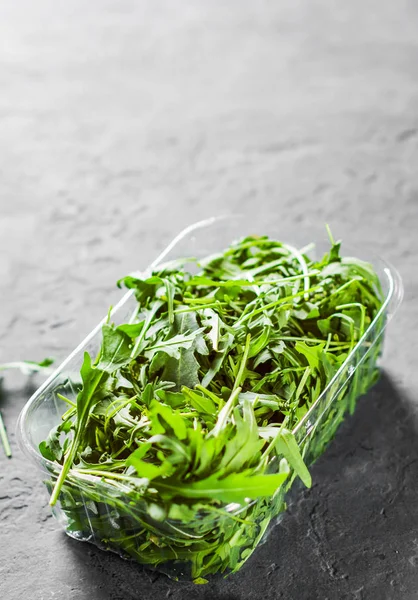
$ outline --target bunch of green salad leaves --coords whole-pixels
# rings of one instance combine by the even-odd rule
[[[364,334],[382,305],[382,294],[378,278],[370,264],[340,255],[340,244],[331,240],[331,250],[319,260],[309,258],[309,248],[300,250],[264,236],[249,236],[233,244],[222,252],[199,261],[179,260],[160,267],[145,278],[127,276],[118,283],[132,290],[137,302],[130,321],[116,326],[109,318],[103,326],[101,347],[97,356],[84,355],[78,394],[74,399],[56,392],[68,405],[68,410],[40,447],[43,457],[51,461],[51,506],[58,501],[67,518],[67,531],[82,539],[89,539],[148,565],[180,564],[198,584],[210,573],[235,571],[243,564],[263,535],[273,515],[284,509],[284,494],[297,475],[309,487],[312,479],[292,432],[320,396]]]

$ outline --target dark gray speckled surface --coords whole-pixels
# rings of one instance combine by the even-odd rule
[[[50,517],[45,494],[34,469],[18,450],[13,427],[29,392],[18,376],[4,380],[0,406],[10,432],[15,457],[9,462],[0,454],[0,600],[195,600],[313,600],[412,600],[418,597],[418,311],[418,4],[412,0],[218,1],[80,1],[0,2],[0,361],[22,358],[65,357],[119,296],[113,282],[121,275],[147,263],[183,225],[207,215],[242,208],[276,220],[281,231],[329,221],[336,235],[355,244],[366,240],[399,268],[406,284],[405,303],[389,329],[382,380],[346,422],[334,443],[313,469],[314,487],[301,495],[282,522],[239,575],[209,586],[180,585],[149,574],[119,558],[66,538]]]

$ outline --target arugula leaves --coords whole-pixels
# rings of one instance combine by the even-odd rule
[[[292,433],[326,388],[379,311],[382,301],[380,284],[371,266],[357,259],[340,257],[340,242],[333,242],[328,254],[316,261],[294,247],[263,237],[252,236],[236,242],[220,254],[201,260],[199,273],[191,275],[185,267],[187,259],[159,269],[146,279],[128,276],[117,283],[134,290],[138,305],[129,322],[118,326],[108,323],[103,326],[101,348],[94,363],[86,352],[81,370],[82,386],[61,423],[40,446],[40,452],[50,463],[52,482],[51,506],[59,499],[71,529],[83,538],[93,534],[103,544],[149,565],[188,565],[192,579],[200,583],[210,573],[239,570],[263,535],[272,518],[285,508],[284,496],[296,476],[309,488],[312,480],[307,465],[322,452],[348,408],[353,408],[357,391],[338,390],[339,408],[326,406],[326,432],[297,440]],[[373,353],[366,374],[373,374],[376,357]],[[362,392],[370,379],[362,379]]]

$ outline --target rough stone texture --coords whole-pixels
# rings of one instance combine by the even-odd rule
[[[347,420],[334,443],[313,469],[314,487],[301,495],[277,529],[237,576],[201,588],[173,583],[111,555],[66,538],[49,515],[47,499],[33,467],[20,452],[13,432],[17,416],[29,394],[20,377],[6,377],[0,402],[15,454],[10,462],[0,454],[0,599],[5,600],[142,600],[154,598],[239,600],[244,599],[413,600],[418,594],[417,294],[418,212],[418,4],[412,0],[344,0],[180,1],[79,0],[0,2],[0,361],[22,358],[64,357],[101,317],[118,295],[113,282],[120,276],[147,263],[181,226],[204,216],[237,209],[254,210],[277,222],[279,233],[328,221],[337,235],[354,243],[366,240],[400,269],[406,285],[405,304],[388,331],[384,375],[375,389],[361,401],[355,416]]]

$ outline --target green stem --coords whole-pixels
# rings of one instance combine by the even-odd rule
[[[332,234],[330,227],[328,223],[325,224],[326,230],[328,234],[329,239],[333,247],[335,245],[335,241]]]
[[[130,356],[133,360],[135,358],[141,343],[144,338],[147,331],[152,321],[156,314],[163,304],[163,301],[156,301],[153,306],[153,307],[148,314],[143,327],[136,341]]]
[[[322,339],[316,338],[305,337],[291,336],[281,336],[276,340],[291,341],[302,341],[316,343],[323,343],[327,341]],[[331,341],[330,340],[329,345],[347,345],[347,341]]]
[[[224,427],[229,416],[242,389],[240,386],[244,379],[244,373],[248,356],[250,344],[251,336],[249,333],[246,339],[246,343],[243,355],[238,373],[236,377],[233,389],[228,400],[219,413],[217,421],[214,427],[210,433],[210,435],[216,436]]]
[[[217,436],[222,429],[225,425],[228,417],[233,408],[238,397],[241,391],[241,387],[239,387],[233,391],[230,396],[228,400],[224,406],[219,413],[217,421],[213,429],[211,430],[210,435]]]
[[[273,308],[281,304],[283,304],[301,296],[305,296],[306,293],[311,293],[317,290],[322,287],[320,285],[316,285],[308,290],[305,290],[289,296],[281,298],[278,300],[267,304],[240,318],[234,325],[234,327],[240,326],[245,321],[252,318],[253,316],[271,308]],[[293,305],[289,305],[290,309]]]
[[[54,506],[58,499],[61,489],[73,462],[80,443],[80,440],[84,432],[84,428],[89,414],[90,402],[105,372],[103,371],[97,370],[94,381],[89,388],[87,394],[85,401],[85,408],[81,415],[81,417],[76,426],[76,431],[67,453],[65,456],[63,465],[56,482],[50,498],[50,506]],[[80,394],[84,394],[84,388],[78,393]]]
[[[76,403],[75,403],[65,396],[58,392],[57,393],[57,397],[59,398],[68,404],[73,408],[76,408]]]
[[[249,351],[251,338],[251,334],[247,334],[245,347],[242,359],[238,373],[235,381],[234,386],[232,391],[234,392],[237,388],[241,386],[245,378],[243,378],[246,365],[248,358]]]
[[[110,472],[112,471],[103,471],[99,469],[73,469],[72,474],[77,477],[77,474],[86,475],[96,476],[100,478],[107,479],[113,479],[125,481],[138,482],[138,477],[132,477],[121,474]]]
[[[228,303],[224,302],[216,301],[218,302],[206,303],[208,304],[203,304],[196,306],[189,306],[188,308],[182,309],[178,309],[174,310],[174,314],[179,314],[184,313],[201,310],[208,308],[219,308],[222,306],[228,305],[226,304]]]
[[[284,244],[284,245],[289,251],[296,259],[299,263],[301,267],[304,281],[304,299],[307,300],[309,299],[309,291],[310,285],[309,270],[306,261],[302,255],[297,249],[292,246]]]
[[[0,414],[0,437],[5,453],[8,458],[11,458],[12,454],[7,434],[5,426],[2,417],[1,412]]]

